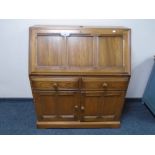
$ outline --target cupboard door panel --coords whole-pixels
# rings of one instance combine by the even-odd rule
[[[71,121],[76,120],[78,119],[78,115],[79,109],[78,111],[79,105],[79,94],[78,92],[64,91],[59,92],[53,91],[33,91],[36,108],[38,120],[43,121]]]
[[[81,121],[109,121],[118,120],[120,116],[124,101],[124,97],[125,93],[120,91],[109,91],[105,92],[93,91],[88,91],[86,92],[82,92],[82,96],[81,111]]]

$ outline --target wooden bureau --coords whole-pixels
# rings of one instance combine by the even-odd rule
[[[34,100],[37,118],[37,128],[93,128],[110,127],[114,128],[120,126],[120,117],[123,109],[124,101],[130,77],[130,29],[119,27],[106,28],[100,27],[88,27],[54,26],[34,26],[29,28],[29,76]]]

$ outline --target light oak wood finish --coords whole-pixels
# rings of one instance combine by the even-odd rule
[[[37,117],[39,121],[71,121],[78,120],[78,116],[79,100],[79,93],[76,91],[58,91],[60,92],[52,91],[34,91],[34,96],[36,104]]]
[[[48,90],[78,90],[79,88],[79,78],[75,77],[31,77],[31,84],[33,89]]]
[[[127,77],[125,78],[104,77],[100,78],[102,77],[83,77],[82,80],[82,89],[89,90],[126,90],[128,85],[128,81],[129,79]]]
[[[62,121],[57,122],[59,121],[52,122],[50,121],[37,121],[37,127],[40,128],[116,128],[120,127],[120,122],[118,121],[112,121],[96,122],[91,122],[87,123],[89,122],[72,121],[68,122]]]
[[[130,74],[130,29],[107,29],[102,28],[98,29],[94,28],[81,28],[81,27],[69,30],[69,28],[64,28],[59,30],[58,28],[53,29],[41,27],[35,28],[30,28],[30,56],[29,73],[32,75],[77,75],[100,75],[107,74],[111,75],[116,74],[116,75],[121,74],[126,74],[126,75]],[[39,54],[44,53],[41,55]]]
[[[58,127],[63,128],[79,128],[90,127],[94,128],[107,127],[120,127],[120,118],[124,103],[124,99],[128,85],[131,70],[130,65],[130,29],[121,27],[88,27],[50,26],[36,26],[30,27],[29,54],[29,75],[37,116],[37,128],[54,128]]]

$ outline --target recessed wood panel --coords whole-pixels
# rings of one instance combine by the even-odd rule
[[[103,37],[98,37],[98,65],[102,67],[119,67],[123,65],[123,39],[122,37],[118,37],[114,36],[110,37],[105,36]]]
[[[58,111],[60,116],[65,117],[65,115],[70,116],[68,115],[73,115],[72,118],[74,115],[75,109],[75,105],[79,106],[77,105],[79,105],[78,96],[78,92],[59,92],[58,97],[59,111]]]
[[[118,120],[122,111],[123,106],[124,102],[125,92],[123,91],[106,91],[108,92],[104,92],[102,103],[103,107],[102,105],[102,114],[107,115],[115,115],[115,120]]]
[[[84,111],[84,115],[87,116],[94,116],[96,117],[100,109],[101,95],[100,93],[88,92],[90,93],[83,94],[83,101],[82,103],[85,108]]]
[[[48,121],[46,120],[57,121],[55,120],[60,121],[73,120],[77,119],[78,109],[76,108],[79,108],[79,93],[74,91],[38,91],[34,93],[35,95],[35,99],[37,102],[36,109],[38,109],[38,118],[41,118],[41,120]]]
[[[98,92],[92,91],[86,91],[88,92],[83,92],[82,99],[82,105],[84,108],[82,117],[82,121],[102,121],[115,120],[119,119],[119,118],[122,108],[124,101],[124,97],[125,93],[122,91],[102,91]]]
[[[44,94],[40,95],[40,102],[41,106],[42,116],[44,115],[48,116],[46,115],[54,115],[52,116],[56,115],[56,105],[55,101],[56,103],[56,98],[54,94]]]
[[[48,36],[44,35],[46,36],[37,36],[37,64],[40,66],[60,66],[65,65],[65,45],[64,38],[60,36]]]
[[[68,65],[70,66],[74,66],[78,67],[81,66],[85,67],[89,66],[93,66],[93,37],[68,37],[67,43],[68,55]]]

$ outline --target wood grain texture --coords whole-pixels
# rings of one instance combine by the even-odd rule
[[[86,128],[84,127],[96,128],[106,127],[113,128],[120,127],[120,118],[124,104],[124,100],[128,85],[131,73],[130,34],[130,29],[121,27],[84,27],[78,26],[74,27],[60,26],[35,26],[30,28],[29,49],[29,77],[31,85],[37,118],[37,128]]]
[[[48,90],[75,90],[79,89],[79,78],[75,77],[34,77],[32,78],[31,79],[31,85],[33,89]]]
[[[111,121],[118,120],[120,115],[119,114],[121,113],[122,107],[124,101],[124,97],[125,93],[122,91],[86,91],[87,92],[82,92],[82,102],[81,102],[84,109],[82,112],[82,121]]]
[[[73,36],[75,37],[68,37],[67,48],[68,46],[68,66],[73,66],[82,67],[80,68],[87,66],[85,67],[90,66],[92,67],[93,65],[93,37],[79,37]]]
[[[65,65],[65,58],[63,56],[63,51],[65,47],[64,38],[60,36],[48,36],[44,35],[46,36],[38,36],[37,39],[37,56],[36,54],[37,60],[37,65],[40,66],[61,66]]]
[[[35,100],[37,104],[36,105],[38,120],[47,121],[70,121],[77,120],[78,118],[79,99],[79,93],[74,91],[62,91],[58,92],[50,91],[34,91],[33,93],[36,100]]]
[[[94,28],[76,27],[70,30],[66,28],[68,27],[53,29],[45,29],[37,27],[35,28],[30,28],[30,57],[29,70],[31,75],[45,74],[48,75],[67,75],[65,74],[72,75],[81,75],[81,73],[84,75],[90,74],[89,75],[97,74],[95,75],[121,74],[130,75],[130,29],[103,28]]]
[[[71,121],[66,122],[64,121],[54,121],[56,122],[46,121],[47,122],[43,121],[37,121],[37,128],[119,128],[120,126],[120,121],[112,121],[96,122],[87,122]]]
[[[99,53],[98,56],[99,60],[98,61],[98,65],[104,67],[109,67],[116,66],[121,67],[123,64],[123,47],[122,49],[123,45],[123,38],[121,37],[99,37],[98,40],[99,38],[98,49],[99,47],[98,52]]]
[[[126,78],[122,78],[106,77],[108,78],[104,77],[83,77],[82,80],[82,89],[87,90],[126,90],[128,85],[128,80],[130,79]]]

